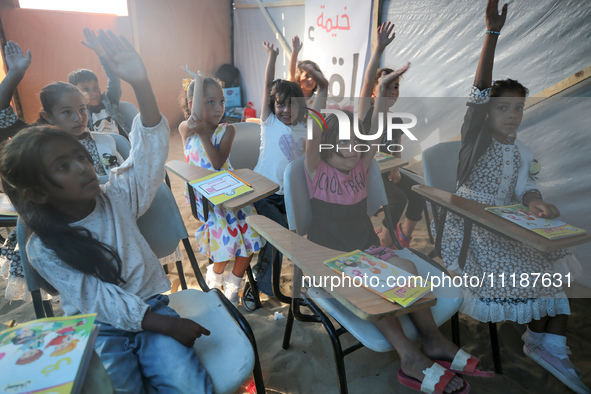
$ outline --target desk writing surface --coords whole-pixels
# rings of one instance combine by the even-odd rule
[[[390,158],[377,161],[381,173],[389,172],[390,171],[407,165],[408,161],[400,158],[396,158],[392,157],[394,158]]]
[[[306,274],[311,277],[337,277],[342,277],[327,266],[322,262],[343,254],[344,252],[333,250],[313,243],[281,226],[269,219],[260,215],[252,215],[247,217],[247,222],[262,236],[271,243]],[[406,308],[387,300],[363,287],[338,287],[331,291],[330,286],[323,289],[336,299],[357,316],[364,320],[375,321],[385,317],[405,314],[426,307],[434,306],[437,301],[436,297],[430,292]]]
[[[589,242],[591,242],[591,234],[588,232],[584,234],[555,240],[550,240],[529,230],[489,212],[485,211],[485,208],[491,206],[479,203],[475,201],[461,197],[445,191],[424,185],[414,185],[413,190],[425,198],[429,201],[442,206],[452,212],[460,216],[470,219],[482,227],[495,231],[515,240],[523,243],[543,252],[551,252]]]
[[[280,188],[277,184],[257,173],[249,169],[239,169],[229,171],[252,186],[253,192],[242,195],[227,201],[222,204],[226,209],[232,210],[236,210],[275,193]],[[187,182],[190,182],[214,173],[213,171],[177,160],[166,163],[167,169]]]

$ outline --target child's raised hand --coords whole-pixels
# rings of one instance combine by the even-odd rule
[[[299,35],[298,37],[297,35],[292,38],[292,46],[293,52],[298,53],[300,52],[303,46],[304,45],[300,42]]]
[[[499,16],[498,9],[499,0],[488,0],[486,11],[486,20],[487,30],[492,31],[500,32],[505,23],[507,14],[508,4],[506,4],[503,6],[501,14]]]
[[[314,81],[320,89],[328,87],[328,82],[322,73],[315,68],[310,64],[304,64],[300,66],[301,69],[306,71],[308,75],[310,75]]]
[[[559,217],[560,213],[557,208],[557,207],[552,204],[543,201],[538,199],[535,199],[529,203],[529,210],[537,217],[549,219],[553,219]]]
[[[265,49],[268,53],[270,55],[277,57],[279,53],[279,47],[275,48],[273,43],[268,42],[263,42],[263,45]]]
[[[410,62],[409,61],[406,65],[401,68],[397,70],[395,70],[390,73],[382,72],[382,74],[378,80],[378,87],[386,87],[401,76],[408,70],[410,66]]]
[[[31,63],[32,56],[30,50],[27,50],[26,56],[18,44],[12,41],[8,41],[5,46],[5,60],[9,71],[16,72],[24,74],[29,67]]]
[[[395,36],[394,28],[394,24],[390,22],[384,22],[378,27],[377,34],[377,49],[383,52],[387,45],[388,45],[394,40]]]
[[[107,62],[113,72],[119,77],[132,85],[142,82],[146,82],[148,79],[146,70],[143,62],[140,56],[126,38],[122,36],[118,37],[110,30],[105,33],[101,28],[98,38],[104,52],[100,57]]]
[[[94,32],[89,29],[90,28],[84,27],[83,32],[86,42],[85,41],[81,41],[82,44],[88,48],[92,50],[99,56],[103,53],[100,42],[99,42],[98,38]]]
[[[188,73],[193,79],[199,79],[203,80],[203,75],[199,69],[197,73],[196,73],[190,70],[188,65],[183,65],[185,66],[181,66],[181,69]]]

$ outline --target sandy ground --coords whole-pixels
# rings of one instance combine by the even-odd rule
[[[295,322],[289,350],[282,350],[282,341],[286,320],[274,320],[274,312],[280,312],[287,316],[288,306],[274,299],[264,299],[263,308],[251,313],[240,307],[253,329],[257,342],[267,393],[338,393],[336,371],[332,349],[329,339],[320,324]],[[491,379],[467,377],[474,393],[558,393],[569,392],[568,388],[523,354],[521,336],[526,327],[509,322],[498,324],[504,373]],[[347,356],[345,360],[349,389],[351,393],[409,393],[415,392],[401,385],[395,376],[401,364],[396,353],[377,353],[363,348]],[[591,305],[589,298],[572,299],[572,314],[569,320],[568,343],[572,350],[571,360],[582,370],[584,383],[591,387],[591,316],[588,312]],[[466,316],[461,316],[461,337],[463,348],[481,359],[485,369],[492,370],[492,358],[487,324],[477,322]],[[24,322],[35,318],[31,302],[18,301],[10,302],[0,297],[0,323],[5,324],[14,319],[18,322]],[[193,235],[199,224],[192,216],[184,201],[184,185],[179,179],[171,175],[172,187],[189,233]],[[425,225],[422,221],[416,230],[412,247],[427,253],[433,248],[428,239]],[[183,159],[181,143],[178,133],[172,132],[169,160]],[[285,261],[282,276],[283,285],[287,292],[290,286],[291,270],[289,262]],[[449,322],[441,327],[445,335],[451,338],[451,328]],[[344,346],[354,343],[354,339],[346,333],[343,337]],[[174,269],[171,265],[171,280],[175,289],[177,283]],[[194,275],[189,274],[189,287],[197,287]],[[205,267],[208,259],[198,255],[200,266]],[[190,272],[190,264],[185,260],[185,272]],[[4,292],[5,283],[0,280],[0,292]],[[194,236],[192,242],[195,249]],[[61,309],[56,305],[58,313]]]

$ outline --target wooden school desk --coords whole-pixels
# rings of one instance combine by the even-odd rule
[[[385,159],[377,161],[379,167],[382,174],[401,167],[408,165],[409,161],[399,158],[387,158],[389,159]]]
[[[250,184],[253,189],[253,192],[242,195],[222,203],[223,208],[234,211],[260,200],[275,193],[280,188],[277,184],[261,175],[249,169],[235,169],[228,172],[235,173],[237,177]],[[177,160],[166,163],[166,168],[186,182],[190,182],[214,173],[216,172]]]
[[[503,237],[523,243],[543,252],[550,252],[571,247],[591,241],[591,234],[587,232],[581,235],[552,240],[546,238],[518,225],[489,212],[483,209],[490,206],[472,200],[457,196],[445,191],[424,185],[416,185],[412,188],[427,201],[445,209],[437,221],[437,232],[436,249],[440,255],[442,232],[447,210],[463,218],[465,223],[464,234],[464,239],[459,259],[460,267],[464,266],[470,239],[472,225],[475,224]]]
[[[344,252],[334,250],[315,244],[283,227],[265,217],[258,215],[252,215],[247,218],[247,223],[269,242],[273,245],[308,276],[318,278],[329,278],[336,277],[340,280],[341,276],[325,265],[324,261],[344,254]],[[363,287],[347,286],[339,286],[332,289],[328,279],[323,289],[342,304],[359,318],[370,321],[376,321],[384,317],[401,315],[435,305],[437,301],[436,297],[430,292],[406,308],[387,300]],[[294,288],[300,284],[293,283]]]

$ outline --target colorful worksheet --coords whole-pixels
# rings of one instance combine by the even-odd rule
[[[215,173],[191,182],[190,185],[202,196],[209,200],[212,204],[217,205],[242,195],[252,192],[253,190],[250,184],[246,183],[235,175],[227,171],[220,171]]]

